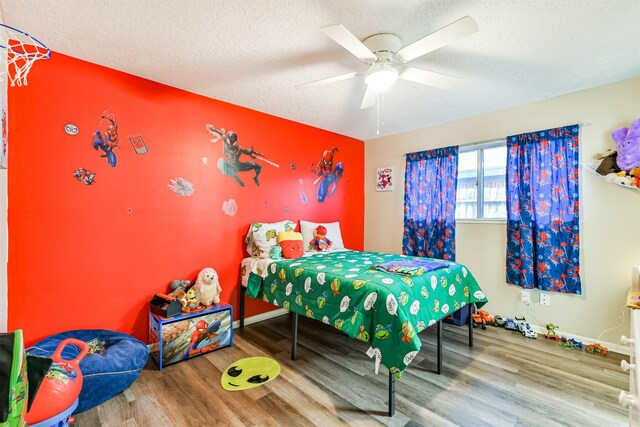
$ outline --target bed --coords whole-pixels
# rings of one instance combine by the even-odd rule
[[[338,250],[309,255],[302,258],[275,260],[252,257],[243,259],[241,270],[243,287],[241,306],[241,326],[244,320],[244,295],[261,299],[294,313],[293,326],[292,355],[294,360],[297,337],[297,316],[300,314],[333,326],[351,337],[371,344],[367,354],[374,359],[376,372],[381,364],[389,369],[389,415],[393,416],[394,406],[395,378],[399,378],[421,348],[421,342],[418,333],[429,326],[438,324],[438,374],[441,369],[441,320],[466,305],[484,306],[487,299],[470,271],[464,265],[444,261],[444,267],[415,276],[407,276],[371,268],[381,264],[425,258],[369,252]]]

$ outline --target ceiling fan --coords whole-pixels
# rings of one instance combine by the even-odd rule
[[[321,28],[324,33],[370,67],[364,75],[367,88],[360,109],[369,108],[375,104],[379,92],[385,91],[391,87],[398,78],[442,89],[449,89],[455,84],[457,78],[439,73],[418,68],[402,65],[430,52],[461,39],[478,31],[477,23],[468,15],[454,22],[403,48],[399,36],[391,33],[377,33],[366,38],[361,42],[351,32],[341,25],[331,25]],[[298,85],[297,87],[321,85],[363,75],[359,72],[351,72]]]

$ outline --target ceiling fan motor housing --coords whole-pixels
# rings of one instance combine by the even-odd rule
[[[402,41],[398,35],[390,33],[378,33],[373,35],[372,35],[363,40],[363,44],[373,52],[378,59],[376,63],[385,62],[383,63],[393,62],[395,54],[402,46]]]

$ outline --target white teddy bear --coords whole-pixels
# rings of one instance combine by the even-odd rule
[[[202,270],[198,275],[194,287],[195,291],[199,291],[199,302],[205,306],[211,305],[212,303],[217,304],[220,302],[220,294],[222,290],[218,278],[218,274],[213,268],[207,267]]]

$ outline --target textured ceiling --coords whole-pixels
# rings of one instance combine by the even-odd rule
[[[376,138],[377,109],[359,110],[366,86],[362,78],[346,80],[320,87],[294,88],[297,84],[352,71],[367,71],[364,64],[319,31],[322,26],[341,23],[361,39],[378,32],[392,32],[401,36],[404,46],[468,14],[478,22],[480,32],[412,61],[412,65],[461,78],[454,89],[445,91],[400,80],[382,98],[380,136],[406,131],[563,94],[640,75],[640,0],[527,0],[423,0],[287,0],[0,0],[4,21],[39,38],[55,51],[213,98],[361,139]]]

